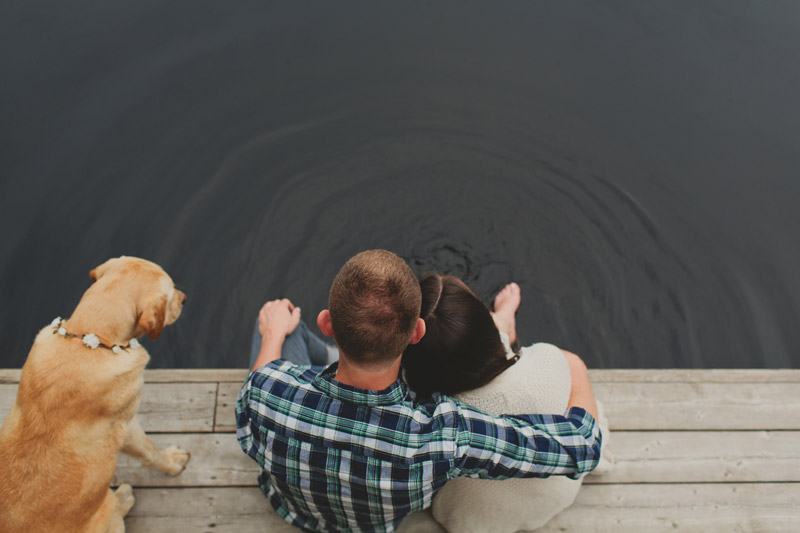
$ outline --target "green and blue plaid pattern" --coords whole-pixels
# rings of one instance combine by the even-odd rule
[[[426,403],[412,400],[408,388],[400,379],[384,391],[370,391],[344,385],[332,379],[336,371],[336,363],[324,370],[277,360],[251,373],[241,391],[236,407],[237,437],[242,449],[261,466],[260,488],[281,517],[307,531],[393,531],[407,514],[430,506],[433,497],[448,479],[464,476],[492,479],[519,477],[546,477],[556,473],[575,478],[593,469],[598,462],[601,438],[599,428],[590,414],[579,408],[572,408],[564,415],[529,415],[492,417],[443,394]]]

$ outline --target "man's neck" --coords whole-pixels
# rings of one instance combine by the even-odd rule
[[[401,359],[400,355],[393,363],[388,366],[377,369],[366,369],[354,365],[344,356],[340,353],[340,357],[336,374],[333,378],[341,383],[358,388],[376,391],[384,390],[394,383],[397,379],[399,374]]]

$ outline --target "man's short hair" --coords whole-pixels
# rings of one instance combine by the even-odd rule
[[[332,283],[329,295],[329,308],[332,326],[337,345],[349,359],[365,366],[375,367],[391,361],[401,354],[409,344],[419,317],[421,302],[421,292],[418,280],[405,262],[395,254],[385,250],[369,250],[357,254],[342,267]]]

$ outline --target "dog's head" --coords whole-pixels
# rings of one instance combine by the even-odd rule
[[[135,338],[145,333],[152,339],[159,337],[165,325],[173,324],[180,314],[187,295],[177,289],[169,275],[159,266],[149,261],[134,257],[122,256],[110,259],[91,271],[90,276],[95,283],[93,288],[99,291],[107,291],[114,294],[114,298],[124,298],[134,306],[137,320],[134,332]]]

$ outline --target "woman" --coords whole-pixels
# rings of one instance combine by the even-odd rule
[[[508,284],[495,298],[493,312],[458,278],[431,273],[421,278],[422,298],[421,315],[428,331],[420,342],[407,348],[403,357],[404,376],[411,389],[425,397],[436,392],[453,396],[490,414],[565,413],[571,389],[571,368],[578,369],[584,364],[578,356],[541,342],[515,352],[510,347],[516,340],[515,315],[521,299],[519,286],[515,283]],[[432,508],[433,517],[449,531],[518,531],[538,528],[573,502],[582,481],[561,476],[544,479],[513,479],[501,482],[462,478],[451,481],[435,497]],[[599,418],[603,435],[602,455],[605,459],[608,431],[601,411]],[[611,464],[602,458],[598,470],[607,471]]]

